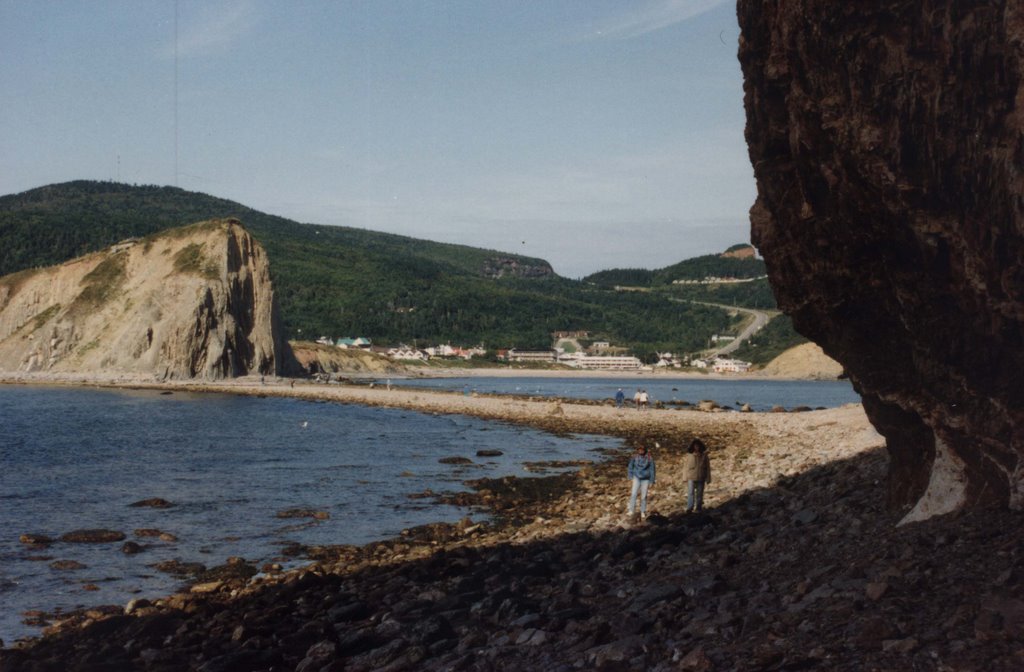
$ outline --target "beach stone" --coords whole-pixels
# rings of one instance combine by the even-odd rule
[[[129,600],[124,609],[125,615],[130,615],[139,609],[140,609],[152,606],[152,604],[149,600],[142,598]]]
[[[211,593],[217,591],[224,585],[224,581],[215,581],[198,583],[190,587],[190,593],[201,594]]]
[[[187,563],[177,559],[173,559],[156,563],[150,566],[159,571],[182,577],[192,575],[196,575],[205,571],[206,567],[200,563]]]
[[[57,570],[66,571],[71,571],[83,569],[87,568],[83,563],[73,560],[58,560],[50,563],[50,567]]]
[[[478,457],[495,457],[504,455],[503,451],[494,449],[482,449],[475,452]]]
[[[69,543],[106,543],[126,540],[126,535],[122,532],[103,529],[82,529],[63,534],[60,538],[61,541]]]
[[[167,500],[157,497],[137,501],[128,505],[131,507],[164,508],[170,508],[176,505]]]
[[[141,552],[145,549],[141,545],[135,542],[130,541],[126,541],[121,547],[121,551],[126,554],[136,554]]]
[[[799,525],[807,525],[815,522],[818,518],[818,514],[816,511],[808,509],[804,509],[795,514],[791,518],[792,522]]]
[[[454,456],[452,457],[447,457],[441,458],[437,461],[442,464],[455,465],[464,465],[473,463],[471,459],[469,458],[458,456]]]
[[[310,509],[296,508],[283,510],[276,513],[276,517],[281,519],[302,518],[313,518],[319,520],[326,520],[330,518],[329,513],[322,511],[318,511]]]
[[[20,535],[19,540],[20,543],[28,545],[43,546],[53,543],[53,539],[45,535],[37,534],[31,534],[28,533]]]
[[[713,669],[713,665],[702,647],[698,646],[685,655],[679,662],[679,669],[695,672],[709,672]]]
[[[321,670],[322,667],[334,659],[337,652],[337,644],[328,640],[323,640],[311,646],[307,651],[304,657],[295,668],[295,672],[311,672],[315,670]]]
[[[889,587],[888,583],[884,582],[873,582],[866,585],[865,591],[868,598],[873,601],[878,601],[887,591]]]

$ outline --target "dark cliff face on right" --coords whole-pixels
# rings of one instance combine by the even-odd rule
[[[989,2],[934,3],[926,2],[837,3],[832,0],[800,0],[785,3],[739,0],[740,58],[745,78],[746,134],[760,196],[751,211],[753,240],[764,257],[779,304],[799,330],[844,365],[862,396],[870,419],[886,437],[892,459],[889,488],[890,504],[910,510],[905,520],[916,520],[965,507],[1006,506],[1024,508],[1024,121],[1024,6]]]

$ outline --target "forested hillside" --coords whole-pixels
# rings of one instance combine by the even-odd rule
[[[0,274],[57,263],[131,237],[210,218],[237,217],[266,248],[286,330],[290,337],[367,336],[379,342],[484,344],[488,347],[548,347],[552,330],[587,330],[597,337],[633,347],[639,354],[668,349],[685,352],[700,350],[709,334],[729,330],[729,318],[720,310],[670,301],[668,296],[617,293],[556,276],[544,260],[466,246],[445,244],[352,228],[306,224],[259,212],[234,202],[176,188],[79,181],[45,187],[0,198]]]
[[[746,245],[735,245],[722,254],[705,255],[685,260],[665,268],[653,270],[632,268],[626,269],[611,269],[598,272],[583,278],[584,282],[603,287],[657,287],[669,285],[677,281],[702,281],[708,278],[750,279],[761,278],[767,274],[763,260],[751,256],[747,257],[734,256],[738,250],[753,249]]]

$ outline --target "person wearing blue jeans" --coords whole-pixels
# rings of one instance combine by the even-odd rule
[[[711,482],[710,460],[707,454],[707,447],[700,439],[696,438],[691,441],[683,462],[683,477],[688,481],[687,512],[701,511],[703,507],[703,496],[705,484]]]
[[[656,472],[654,458],[650,456],[646,447],[642,444],[637,446],[636,451],[629,461],[627,471],[627,475],[632,484],[627,513],[631,516],[635,515],[637,495],[640,495],[640,504],[641,518],[646,519],[647,498],[649,487],[654,484]]]

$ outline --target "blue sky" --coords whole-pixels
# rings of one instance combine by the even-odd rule
[[[743,138],[742,79],[736,58],[738,34],[734,3],[719,0],[446,2],[440,0],[290,1],[0,0],[0,195],[79,178],[181,186],[304,222],[346,225],[544,257],[564,276],[575,277],[610,267],[657,268],[750,239],[747,213],[756,192]]]

